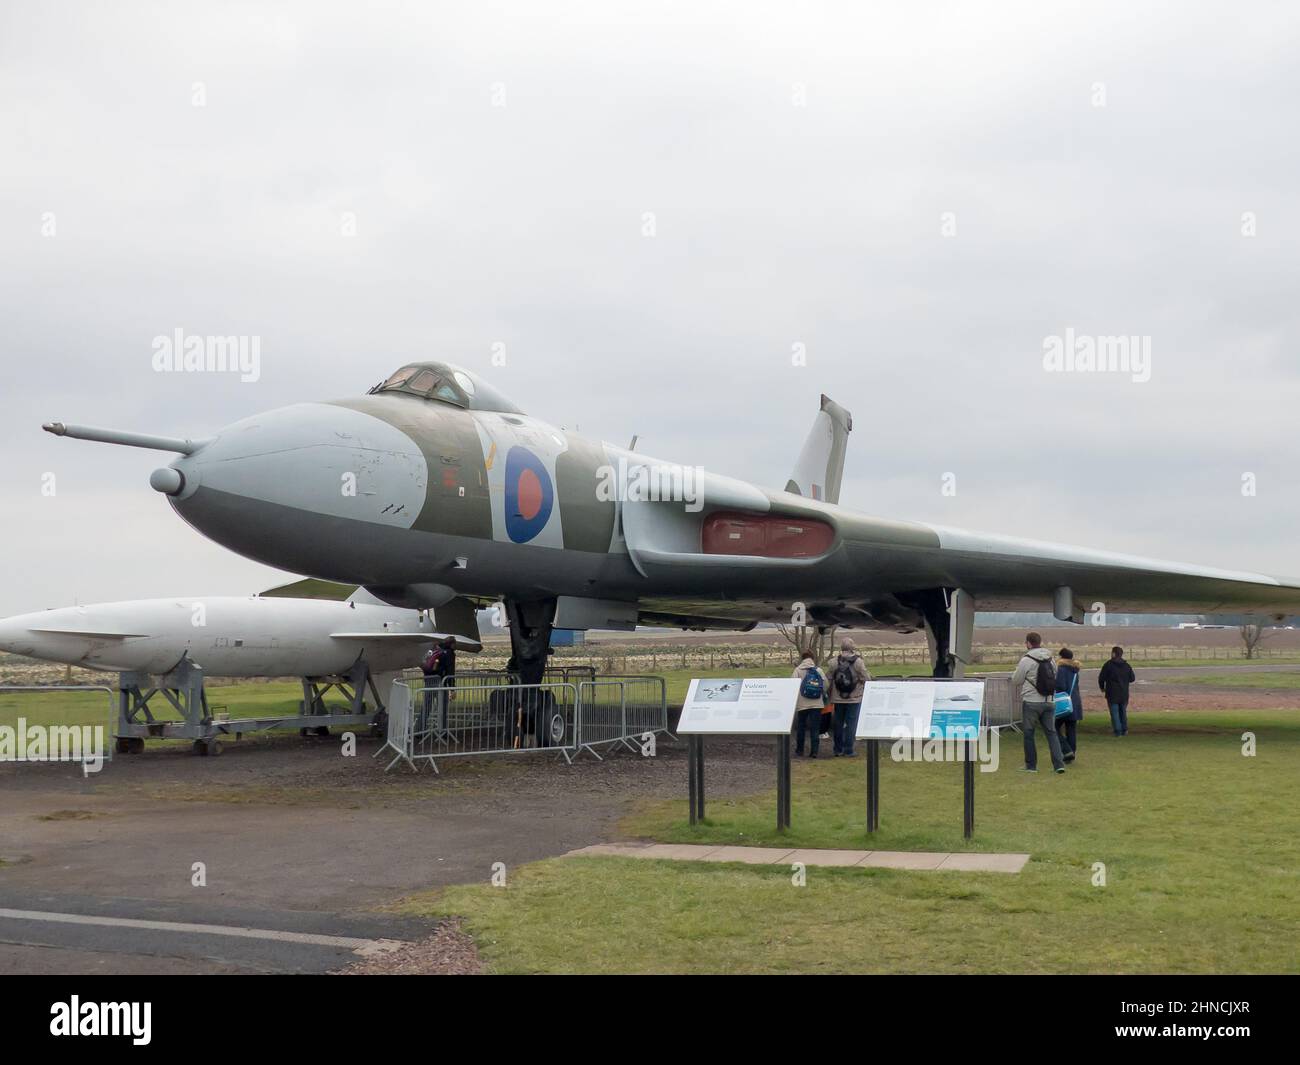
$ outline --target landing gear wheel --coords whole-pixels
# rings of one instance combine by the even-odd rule
[[[318,726],[313,730],[315,735],[319,737],[327,737],[331,734],[328,726]]]
[[[212,757],[219,756],[222,752],[222,746],[217,739],[211,739],[209,740],[195,740],[193,746],[194,753],[200,756],[207,757]]]
[[[144,740],[140,737],[117,737],[115,745],[115,753],[120,754],[139,754],[144,752]]]

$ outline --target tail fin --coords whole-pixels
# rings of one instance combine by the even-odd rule
[[[822,395],[820,409],[800,454],[793,473],[785,488],[788,492],[831,503],[838,503],[840,494],[848,435],[852,429],[852,415],[828,396]]]

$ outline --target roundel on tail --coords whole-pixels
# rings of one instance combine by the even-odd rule
[[[525,447],[513,446],[507,454],[504,478],[505,484],[505,527],[510,540],[515,543],[526,543],[535,538],[548,523],[554,503],[554,491],[551,478],[542,461]]]

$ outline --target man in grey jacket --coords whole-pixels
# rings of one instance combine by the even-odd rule
[[[832,736],[834,757],[854,757],[856,731],[866,683],[870,679],[870,675],[852,639],[844,638],[841,644],[841,653],[826,671],[829,678],[833,705],[833,727]]]
[[[1012,690],[1019,693],[1022,706],[1022,723],[1026,772],[1037,772],[1037,753],[1034,733],[1035,727],[1041,728],[1047,738],[1053,767],[1056,773],[1065,773],[1065,768],[1055,723],[1054,692],[1055,678],[1051,652],[1041,646],[1041,635],[1031,631],[1025,638],[1026,652],[1018,664],[1012,676]],[[1039,664],[1045,662],[1052,670],[1051,679],[1046,683],[1047,693],[1041,692],[1035,682],[1039,672]]]

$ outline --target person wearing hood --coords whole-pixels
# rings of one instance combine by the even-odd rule
[[[796,706],[797,726],[795,756],[804,755],[805,733],[810,737],[810,758],[817,759],[819,751],[822,711],[829,698],[829,682],[824,672],[817,665],[813,652],[811,648],[801,651],[801,661],[792,674],[801,682]]]
[[[1026,772],[1037,772],[1037,753],[1034,731],[1036,727],[1042,730],[1047,739],[1054,771],[1059,774],[1066,772],[1055,724],[1054,692],[1055,688],[1055,672],[1051,652],[1041,646],[1042,640],[1038,632],[1029,632],[1025,639],[1026,652],[1018,664],[1012,676],[1012,691],[1018,692],[1022,706],[1022,724]]]
[[[1104,694],[1109,709],[1114,736],[1127,736],[1127,708],[1129,700],[1130,685],[1134,683],[1136,678],[1132,667],[1123,657],[1123,648],[1115,645],[1112,649],[1112,656],[1103,666],[1099,674],[1099,687]]]
[[[1056,667],[1056,691],[1071,694],[1072,713],[1056,717],[1055,724],[1062,749],[1063,759],[1066,763],[1074,762],[1077,752],[1077,722],[1083,719],[1082,699],[1079,682],[1079,665],[1069,648],[1062,648],[1059,652]]]

